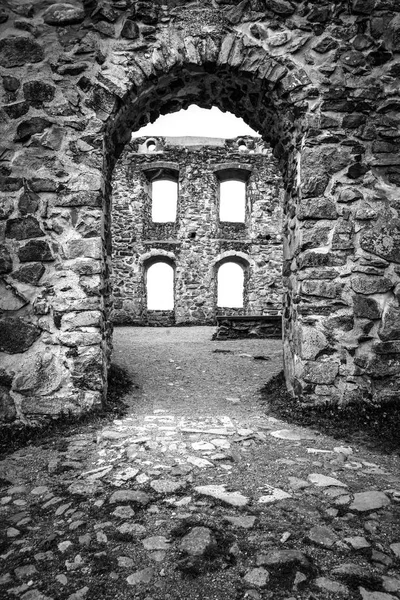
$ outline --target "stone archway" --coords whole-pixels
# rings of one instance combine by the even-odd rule
[[[4,297],[0,322],[1,381],[6,417],[55,414],[68,410],[80,412],[99,404],[104,393],[109,353],[109,202],[111,173],[116,160],[133,129],[193,102],[205,107],[216,105],[241,116],[270,143],[280,164],[286,191],[284,237],[286,301],[284,316],[285,371],[289,390],[307,402],[345,402],[370,398],[380,402],[395,398],[399,391],[398,266],[400,259],[396,200],[399,182],[398,98],[394,85],[398,72],[398,8],[395,2],[310,3],[297,6],[287,0],[203,6],[200,10],[172,0],[164,4],[137,2],[130,8],[112,9],[89,1],[66,10],[44,5],[26,17],[42,27],[42,39],[12,27],[19,14],[12,6],[4,21],[0,53],[5,103],[3,113],[5,149],[2,154],[1,191],[6,199],[2,215],[7,219],[1,251]],[[392,95],[387,98],[386,81]]]

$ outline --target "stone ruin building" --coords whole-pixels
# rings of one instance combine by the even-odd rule
[[[113,300],[112,319],[114,323],[140,325],[196,325],[215,324],[217,315],[256,316],[280,312],[282,305],[282,252],[281,183],[279,171],[270,150],[259,138],[243,137],[231,140],[199,138],[137,138],[127,145],[114,170],[112,202],[112,278]],[[147,295],[147,280],[154,264],[168,265],[173,296],[169,310],[152,309],[151,299]],[[217,281],[222,265],[238,265],[238,286],[242,288],[242,305],[233,307],[218,299]],[[158,216],[154,212],[158,202],[165,206],[170,201],[170,214]],[[167,292],[161,287],[158,294],[162,296]],[[234,213],[228,213],[233,204]]]
[[[1,139],[0,186],[0,311],[0,414],[5,421],[89,410],[101,404],[105,394],[110,353],[111,181],[114,166],[134,131],[160,116],[194,104],[207,108],[213,105],[242,117],[272,147],[283,181],[283,289],[283,336],[285,377],[289,391],[306,403],[388,402],[398,399],[400,384],[400,239],[399,228],[400,142],[400,5],[398,0],[242,0],[206,0],[200,4],[181,0],[73,0],[61,4],[48,0],[5,0],[0,10]]]

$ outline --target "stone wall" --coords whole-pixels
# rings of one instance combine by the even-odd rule
[[[80,412],[99,405],[106,391],[106,377],[110,351],[110,282],[111,254],[110,201],[112,169],[132,132],[161,115],[195,104],[208,108],[214,105],[240,116],[272,146],[284,181],[284,362],[288,389],[305,402],[397,401],[400,389],[399,271],[400,267],[399,203],[400,167],[400,6],[398,0],[250,0],[238,3],[230,0],[206,0],[200,4],[177,0],[71,0],[68,6],[50,1],[7,0],[0,9],[1,140],[0,159],[0,267],[2,279],[0,331],[1,409],[2,419],[28,419],[70,411]]]
[[[112,202],[112,269],[113,306],[112,319],[115,323],[142,325],[147,324],[168,325],[173,324],[214,324],[216,314],[266,314],[272,309],[282,309],[282,214],[281,181],[276,162],[267,146],[259,139],[248,137],[231,140],[191,138],[137,138],[127,145],[114,170]],[[146,267],[149,260],[172,260],[175,271],[175,309],[170,314],[147,310],[146,293]],[[163,177],[172,166],[178,179],[178,196],[177,217],[175,223],[154,223],[151,219],[151,177]],[[219,174],[228,168],[229,177],[246,177],[246,215],[244,223],[221,222],[219,218]],[[244,305],[242,309],[217,308],[217,269],[224,260],[237,261],[245,269]],[[151,142],[156,143],[156,151],[149,152],[146,146]]]

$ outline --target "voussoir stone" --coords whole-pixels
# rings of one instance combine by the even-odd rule
[[[130,490],[116,490],[112,495],[109,500],[110,504],[117,504],[130,503],[142,505],[147,505],[150,501],[150,496],[144,492],[140,491]]]
[[[348,509],[357,512],[370,512],[381,509],[390,504],[390,501],[386,494],[380,491],[372,490],[354,494],[354,500]]]
[[[10,68],[22,66],[28,63],[36,63],[42,61],[44,57],[44,52],[42,47],[35,41],[30,38],[24,37],[8,37],[0,40],[0,65],[7,68]]]
[[[55,3],[46,10],[43,16],[45,23],[57,26],[68,25],[80,23],[85,19],[85,12],[81,4],[59,3]]]

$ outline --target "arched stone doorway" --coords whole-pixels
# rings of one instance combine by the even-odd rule
[[[110,184],[112,169],[132,131],[158,116],[195,103],[206,108],[215,105],[240,116],[270,143],[279,162],[285,187],[284,276],[286,291],[284,318],[285,373],[289,390],[308,402],[343,402],[372,398],[380,402],[393,399],[399,391],[398,266],[400,259],[396,199],[398,192],[398,113],[395,95],[387,99],[382,71],[389,82],[394,82],[398,53],[396,3],[340,3],[304,8],[283,0],[257,8],[249,4],[196,7],[142,2],[133,9],[106,12],[90,1],[73,13],[54,15],[52,8],[40,8],[32,18],[44,25],[41,41],[22,31],[16,38],[12,24],[18,15],[11,12],[0,49],[0,63],[7,75],[25,81],[22,105],[15,106],[18,96],[10,78],[5,83],[8,98],[4,116],[6,146],[2,168],[2,193],[9,194],[3,215],[8,219],[1,251],[7,298],[0,324],[0,347],[6,401],[12,415],[58,414],[69,409],[77,413],[100,403],[105,390],[110,334],[109,328]],[[82,65],[72,58],[75,44],[91,58]],[[362,44],[363,27],[372,36],[369,45]],[[384,16],[387,24],[384,35],[377,25]],[[378,50],[383,39],[386,51]]]

